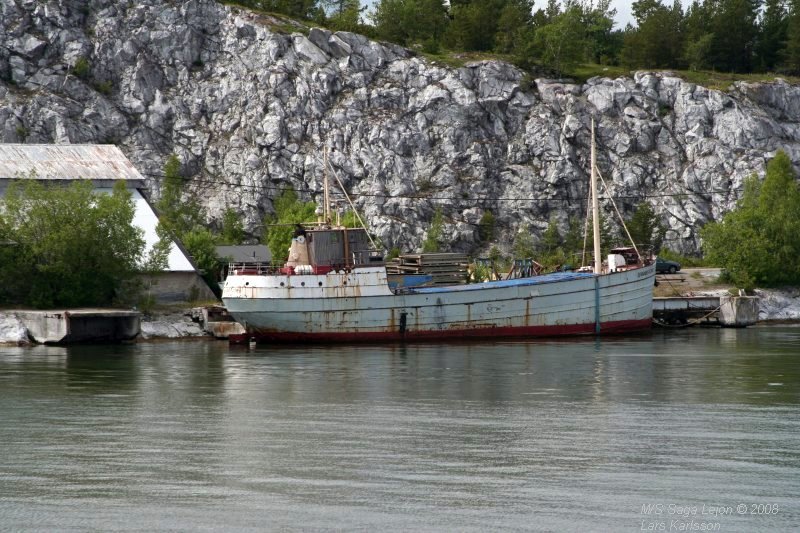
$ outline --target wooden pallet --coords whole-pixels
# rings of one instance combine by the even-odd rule
[[[386,264],[387,273],[394,274],[428,274],[432,276],[434,285],[449,285],[466,283],[467,278],[468,258],[465,254],[447,253],[425,253],[423,254],[408,254],[400,256]]]

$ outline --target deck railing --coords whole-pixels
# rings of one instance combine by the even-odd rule
[[[228,265],[228,275],[267,275],[279,273],[280,269],[283,265],[278,263],[258,262],[230,262]]]

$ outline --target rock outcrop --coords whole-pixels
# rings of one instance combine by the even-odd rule
[[[306,34],[284,21],[206,0],[169,3],[146,0],[130,3],[103,0],[0,0],[0,139],[6,143],[117,143],[147,178],[156,198],[164,163],[170,152],[179,154],[190,189],[203,198],[213,225],[229,206],[243,215],[248,230],[256,234],[279,189],[293,187],[307,200],[319,198],[322,189],[323,151],[327,148],[331,165],[384,245],[409,250],[419,247],[437,205],[445,214],[445,242],[453,251],[472,251],[481,247],[478,223],[486,210],[493,212],[500,243],[510,243],[515,232],[528,224],[538,233],[554,218],[566,227],[568,217],[584,218],[591,118],[597,122],[598,164],[611,192],[625,213],[647,198],[669,227],[667,247],[686,253],[699,249],[698,228],[729,210],[741,194],[744,177],[764,171],[765,162],[780,148],[800,163],[800,88],[784,83],[737,83],[725,92],[706,89],[666,73],[637,73],[631,78],[594,78],[581,85],[527,77],[519,69],[499,61],[482,61],[455,68],[437,64],[394,45],[373,42],[356,34],[313,29]]]
[[[0,345],[5,344],[14,344],[21,345],[30,343],[28,332],[21,320],[12,312],[4,312],[0,311]]]

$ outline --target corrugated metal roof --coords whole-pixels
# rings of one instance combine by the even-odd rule
[[[22,144],[0,144],[0,180],[28,178],[31,171],[35,171],[37,179],[48,180],[126,180],[143,182],[144,178],[116,146],[112,145],[44,145]]]

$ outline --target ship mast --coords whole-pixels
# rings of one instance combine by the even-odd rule
[[[324,192],[323,197],[323,201],[324,203],[323,208],[324,224],[331,224],[330,208],[330,204],[329,187],[327,170],[328,164],[328,154],[327,147],[325,147],[324,152],[323,180],[323,188]]]
[[[594,272],[597,276],[602,273],[602,262],[600,240],[599,202],[597,189],[596,166],[595,139],[595,124],[592,117],[591,128],[591,170],[590,174],[591,178],[592,207],[594,251],[595,262],[594,267]]]

